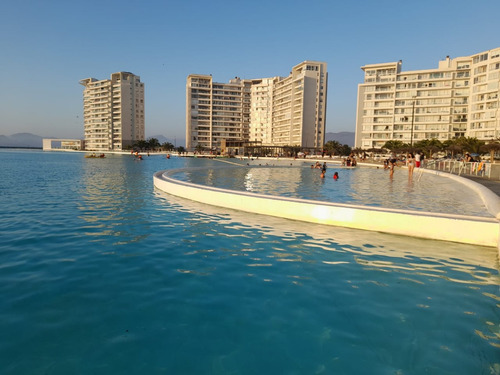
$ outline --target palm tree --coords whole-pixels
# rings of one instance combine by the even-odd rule
[[[175,147],[172,143],[168,142],[164,142],[161,146],[162,149],[166,151],[170,151],[174,149]]]
[[[158,139],[152,137],[147,140],[148,148],[152,150],[153,150],[160,147],[160,144]]]
[[[385,143],[382,148],[390,150],[392,152],[398,152],[404,149],[408,145],[398,140],[390,140]]]
[[[457,139],[457,143],[461,145],[465,151],[472,153],[478,153],[478,155],[481,151],[481,147],[485,145],[485,142],[477,139],[478,138],[472,137],[461,137]]]
[[[147,142],[144,140],[138,140],[133,144],[133,148],[136,148],[142,151],[148,147],[148,142]]]
[[[444,149],[443,143],[437,139],[433,138],[431,139],[426,139],[419,141],[414,144],[414,148],[423,150],[427,157],[431,158],[432,154],[438,151],[440,151]]]

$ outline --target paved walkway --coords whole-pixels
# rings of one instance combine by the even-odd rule
[[[473,181],[481,184],[489,189],[495,193],[499,196],[500,196],[500,183],[499,181],[491,180],[484,178],[472,176],[461,175],[461,177],[467,178]]]
[[[474,176],[470,176],[462,174],[460,177],[468,178],[469,179],[480,184],[481,184],[500,196],[500,181],[496,180],[491,180],[486,178]],[[378,164],[382,165],[382,163],[381,162],[377,162],[369,161],[368,163],[374,164]],[[363,162],[358,163],[362,165]]]

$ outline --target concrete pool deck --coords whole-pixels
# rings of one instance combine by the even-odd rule
[[[487,178],[471,176],[462,176],[462,177],[473,181],[484,186],[499,196],[500,196],[500,183],[499,181],[491,180],[487,179]]]
[[[274,196],[210,187],[177,180],[169,176],[180,170],[169,170],[155,173],[153,178],[155,187],[169,194],[207,204],[249,212],[300,221],[387,233],[423,238],[493,247],[498,247],[500,225],[496,218],[492,218],[392,209],[300,199],[278,196]],[[485,194],[482,200],[487,200],[489,204],[488,210],[497,218],[500,213],[500,200],[497,195],[485,188],[474,182],[455,176],[453,178],[473,188],[479,194]]]

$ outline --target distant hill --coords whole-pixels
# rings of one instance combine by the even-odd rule
[[[27,147],[42,148],[43,141],[43,137],[29,133],[18,133],[8,136],[0,134],[0,147]],[[335,140],[342,144],[346,144],[349,146],[353,147],[355,134],[354,132],[340,132],[336,133],[330,132],[325,133],[325,142]],[[162,143],[169,142],[173,144],[177,147],[181,146],[185,146],[185,138],[168,138],[162,135],[155,135],[146,138],[157,138],[161,145]],[[57,138],[56,136],[51,138]]]
[[[17,147],[38,148],[42,148],[43,144],[43,138],[52,138],[56,139],[58,137],[43,137],[30,133],[17,133],[9,136],[5,135],[0,135],[0,147]],[[185,146],[185,138],[167,138],[162,135],[156,135],[147,138],[157,138],[161,144],[167,142],[169,142],[177,146]]]
[[[0,135],[0,147],[23,147],[42,148],[43,141],[43,137],[39,136],[29,133],[17,133],[9,136]]]
[[[331,132],[327,132],[325,135],[325,143],[329,141],[333,141],[334,140],[339,142],[339,143],[343,145],[345,144],[351,147],[354,147],[355,139],[355,132],[341,132],[335,133]]]

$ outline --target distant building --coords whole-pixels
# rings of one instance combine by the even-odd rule
[[[365,149],[382,147],[388,140],[398,140],[410,144],[421,140],[434,138],[443,141],[463,136],[474,137],[486,141],[500,136],[500,116],[499,112],[500,84],[500,47],[470,56],[441,60],[437,69],[401,72],[402,61],[397,62],[366,65],[361,68],[365,74],[364,83],[358,85],[358,95],[355,146]]]
[[[43,138],[42,142],[42,146],[43,150],[73,150],[77,151],[85,149],[84,145],[84,141],[80,139],[49,139]]]
[[[236,77],[228,83],[219,83],[213,82],[212,76],[192,74],[187,77],[186,98],[186,148],[191,151],[200,148],[206,150],[221,150],[226,144],[242,144],[246,142],[270,146],[298,146],[306,148],[321,148],[324,143],[326,116],[327,82],[327,64],[323,62],[305,61],[292,68],[289,76],[257,79],[241,79]]]
[[[140,82],[140,77],[128,72],[111,73],[111,79],[99,80],[92,78],[83,79],[79,82],[85,87],[83,92],[84,112],[84,136],[86,150],[99,151],[123,150],[137,141],[145,139],[144,96],[144,83]]]

